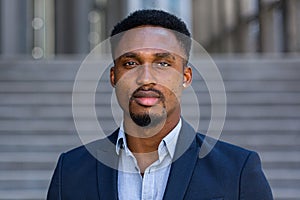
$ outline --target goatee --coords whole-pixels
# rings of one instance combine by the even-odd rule
[[[164,113],[161,115],[151,115],[147,113],[141,114],[135,114],[132,112],[130,112],[131,119],[135,122],[136,125],[143,127],[151,128],[156,126],[162,122],[163,122],[166,117],[166,114],[164,110]]]

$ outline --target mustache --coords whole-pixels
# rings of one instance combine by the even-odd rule
[[[164,96],[162,92],[161,91],[154,88],[149,88],[145,89],[142,85],[142,87],[137,88],[133,93],[130,98],[131,100],[136,97],[153,97],[160,98],[164,99]]]

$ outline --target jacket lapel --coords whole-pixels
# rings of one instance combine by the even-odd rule
[[[193,128],[188,125],[183,119],[183,123],[178,140],[174,157],[169,176],[167,185],[164,196],[164,200],[183,199],[193,173],[195,167],[199,152],[199,148],[196,142],[195,137],[196,133]]]
[[[116,168],[117,170],[118,164],[118,156],[116,153],[116,148],[115,146],[119,130],[116,130],[112,135],[105,139],[101,140],[101,143],[99,144],[99,148],[97,152],[98,159],[97,164],[98,187],[98,190],[100,198],[101,199],[117,200],[118,198],[118,193],[117,182],[118,174]]]

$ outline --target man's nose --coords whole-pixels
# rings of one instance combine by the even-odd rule
[[[152,65],[150,64],[146,64],[141,66],[140,67],[138,71],[138,75],[136,81],[137,84],[139,85],[156,84],[157,82],[157,78],[154,74],[154,70]]]

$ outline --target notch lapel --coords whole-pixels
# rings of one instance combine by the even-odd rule
[[[106,200],[117,200],[118,198],[118,192],[117,183],[118,173],[117,169],[118,165],[118,156],[116,153],[116,148],[115,146],[118,134],[118,130],[117,130],[108,138],[103,139],[99,144],[99,148],[97,152],[97,165],[98,187],[98,191],[100,199]]]
[[[181,129],[177,144],[176,149],[167,184],[163,200],[183,199],[193,173],[195,167],[199,152],[199,148],[197,144],[195,139],[196,133],[192,127],[183,120],[183,125]]]

